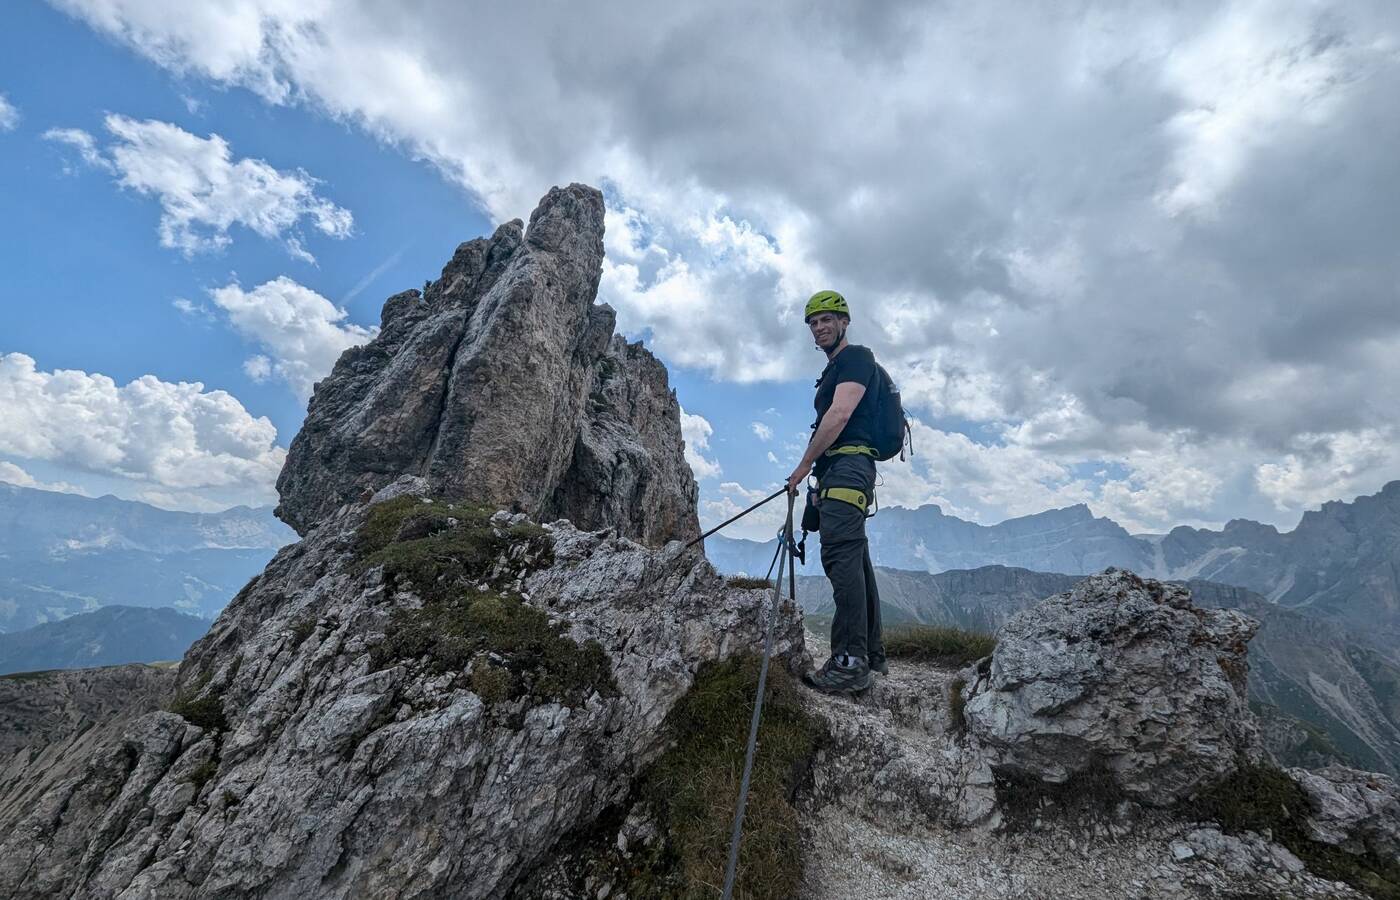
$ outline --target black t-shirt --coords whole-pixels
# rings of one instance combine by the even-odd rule
[[[868,348],[858,345],[848,345],[827,364],[818,382],[814,404],[818,419],[813,425],[814,431],[833,402],[836,386],[845,382],[855,382],[865,386],[866,390],[845,426],[833,443],[832,448],[849,445],[872,445],[874,441],[876,387],[874,379],[875,361],[873,354]]]

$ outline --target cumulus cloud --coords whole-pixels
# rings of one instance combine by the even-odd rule
[[[204,139],[169,123],[152,120],[140,121],[119,115],[107,115],[103,123],[113,139],[103,152],[92,135],[77,128],[49,129],[43,137],[74,147],[86,163],[112,173],[121,186],[157,199],[163,209],[158,229],[161,245],[187,254],[221,249],[231,243],[230,229],[238,224],[267,239],[282,241],[290,256],[314,263],[299,229],[304,219],[318,232],[337,239],[350,236],[354,219],[349,211],[316,194],[317,180],[302,170],[281,172],[262,160],[233,157],[229,143],[216,133]]]
[[[9,461],[0,460],[0,481],[18,486],[68,493],[84,493],[74,485],[62,481],[54,482],[46,482],[36,479],[28,472],[19,466]]]
[[[751,423],[751,430],[758,439],[765,442],[770,441],[773,437],[773,431],[769,426],[761,422],[756,421]]]
[[[378,333],[378,327],[364,327],[346,321],[349,313],[321,295],[289,278],[283,276],[246,291],[236,283],[212,290],[210,296],[215,305],[226,313],[230,323],[238,333],[266,351],[245,361],[244,372],[258,382],[274,376],[286,382],[303,401],[309,398],[315,383],[329,373],[339,355],[349,347],[365,343]]]
[[[709,449],[709,438],[713,432],[711,424],[703,416],[687,413],[682,407],[680,414],[682,435],[685,445],[684,456],[686,461],[690,466],[697,480],[717,477],[722,473],[718,463],[703,454]]]
[[[17,127],[20,117],[19,111],[7,98],[3,93],[0,93],[0,132],[9,131]]]
[[[135,491],[158,491],[202,498],[206,504],[227,506],[237,502],[266,503],[276,499],[273,486],[286,452],[275,444],[276,430],[266,417],[253,417],[232,395],[196,382],[166,382],[147,374],[121,386],[105,375],[73,370],[40,371],[32,358],[20,353],[0,354],[0,442],[0,454],[19,459],[41,460],[77,473],[89,473],[125,479]]]
[[[244,0],[212,9],[167,0],[57,0],[62,8],[172,70],[254,90],[272,103],[305,103],[404,147],[468,189],[496,220],[522,215],[551,184],[580,179],[602,184],[609,202],[602,297],[668,361],[736,381],[806,378],[817,362],[799,315],[803,298],[820,287],[839,287],[854,304],[853,339],[874,347],[920,415],[965,437],[937,443],[975,478],[1015,478],[1014,467],[970,462],[1035,457],[1045,503],[1085,495],[1159,525],[1157,514],[1224,518],[1244,510],[1276,520],[1312,497],[1313,485],[1369,491],[1397,474],[1384,456],[1362,451],[1381,422],[1400,421],[1399,355],[1400,212],[1382,185],[1400,183],[1400,119],[1391,114],[1400,86],[1400,11],[1386,2],[1186,2],[1145,9],[1140,5],[908,4],[710,3],[702,16],[682,5],[558,6],[548,29],[519,4],[473,9],[439,0],[404,10]],[[1016,497],[991,486],[956,502],[989,518]],[[1192,475],[1154,457],[1192,448]],[[1196,506],[1183,510],[1155,491],[1183,490]],[[1350,468],[1341,482],[1318,470],[1342,458]],[[490,35],[463,52],[461,35]]]

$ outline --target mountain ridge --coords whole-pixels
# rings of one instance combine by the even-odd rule
[[[294,532],[273,517],[270,508],[233,507],[218,513],[193,513],[164,510],[144,503],[112,497],[96,498],[0,483],[0,633],[17,631],[112,605],[170,607],[212,618],[234,594],[265,565],[274,552],[294,538]]]
[[[0,675],[47,670],[97,667],[178,660],[192,643],[206,632],[211,622],[167,607],[149,608],[114,604],[21,631],[0,634]]]

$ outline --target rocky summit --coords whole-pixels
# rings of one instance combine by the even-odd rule
[[[407,474],[424,478],[433,496],[522,512],[540,522],[564,517],[582,528],[613,527],[618,533],[651,546],[698,535],[697,486],[684,460],[678,404],[663,365],[647,350],[614,334],[614,310],[595,301],[603,256],[604,203],[599,190],[576,184],[550,190],[524,225],[519,219],[502,224],[492,236],[462,243],[435,282],[391,297],[383,307],[380,334],[366,345],[345,350],[330,375],[316,385],[304,425],[292,443],[277,485],[281,500],[276,514],[303,535],[337,510]]]

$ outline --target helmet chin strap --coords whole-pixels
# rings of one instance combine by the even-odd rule
[[[817,343],[817,348],[825,353],[829,353],[834,349],[839,346],[842,341],[845,337],[847,328],[843,327],[836,335],[830,346],[823,346]]]

